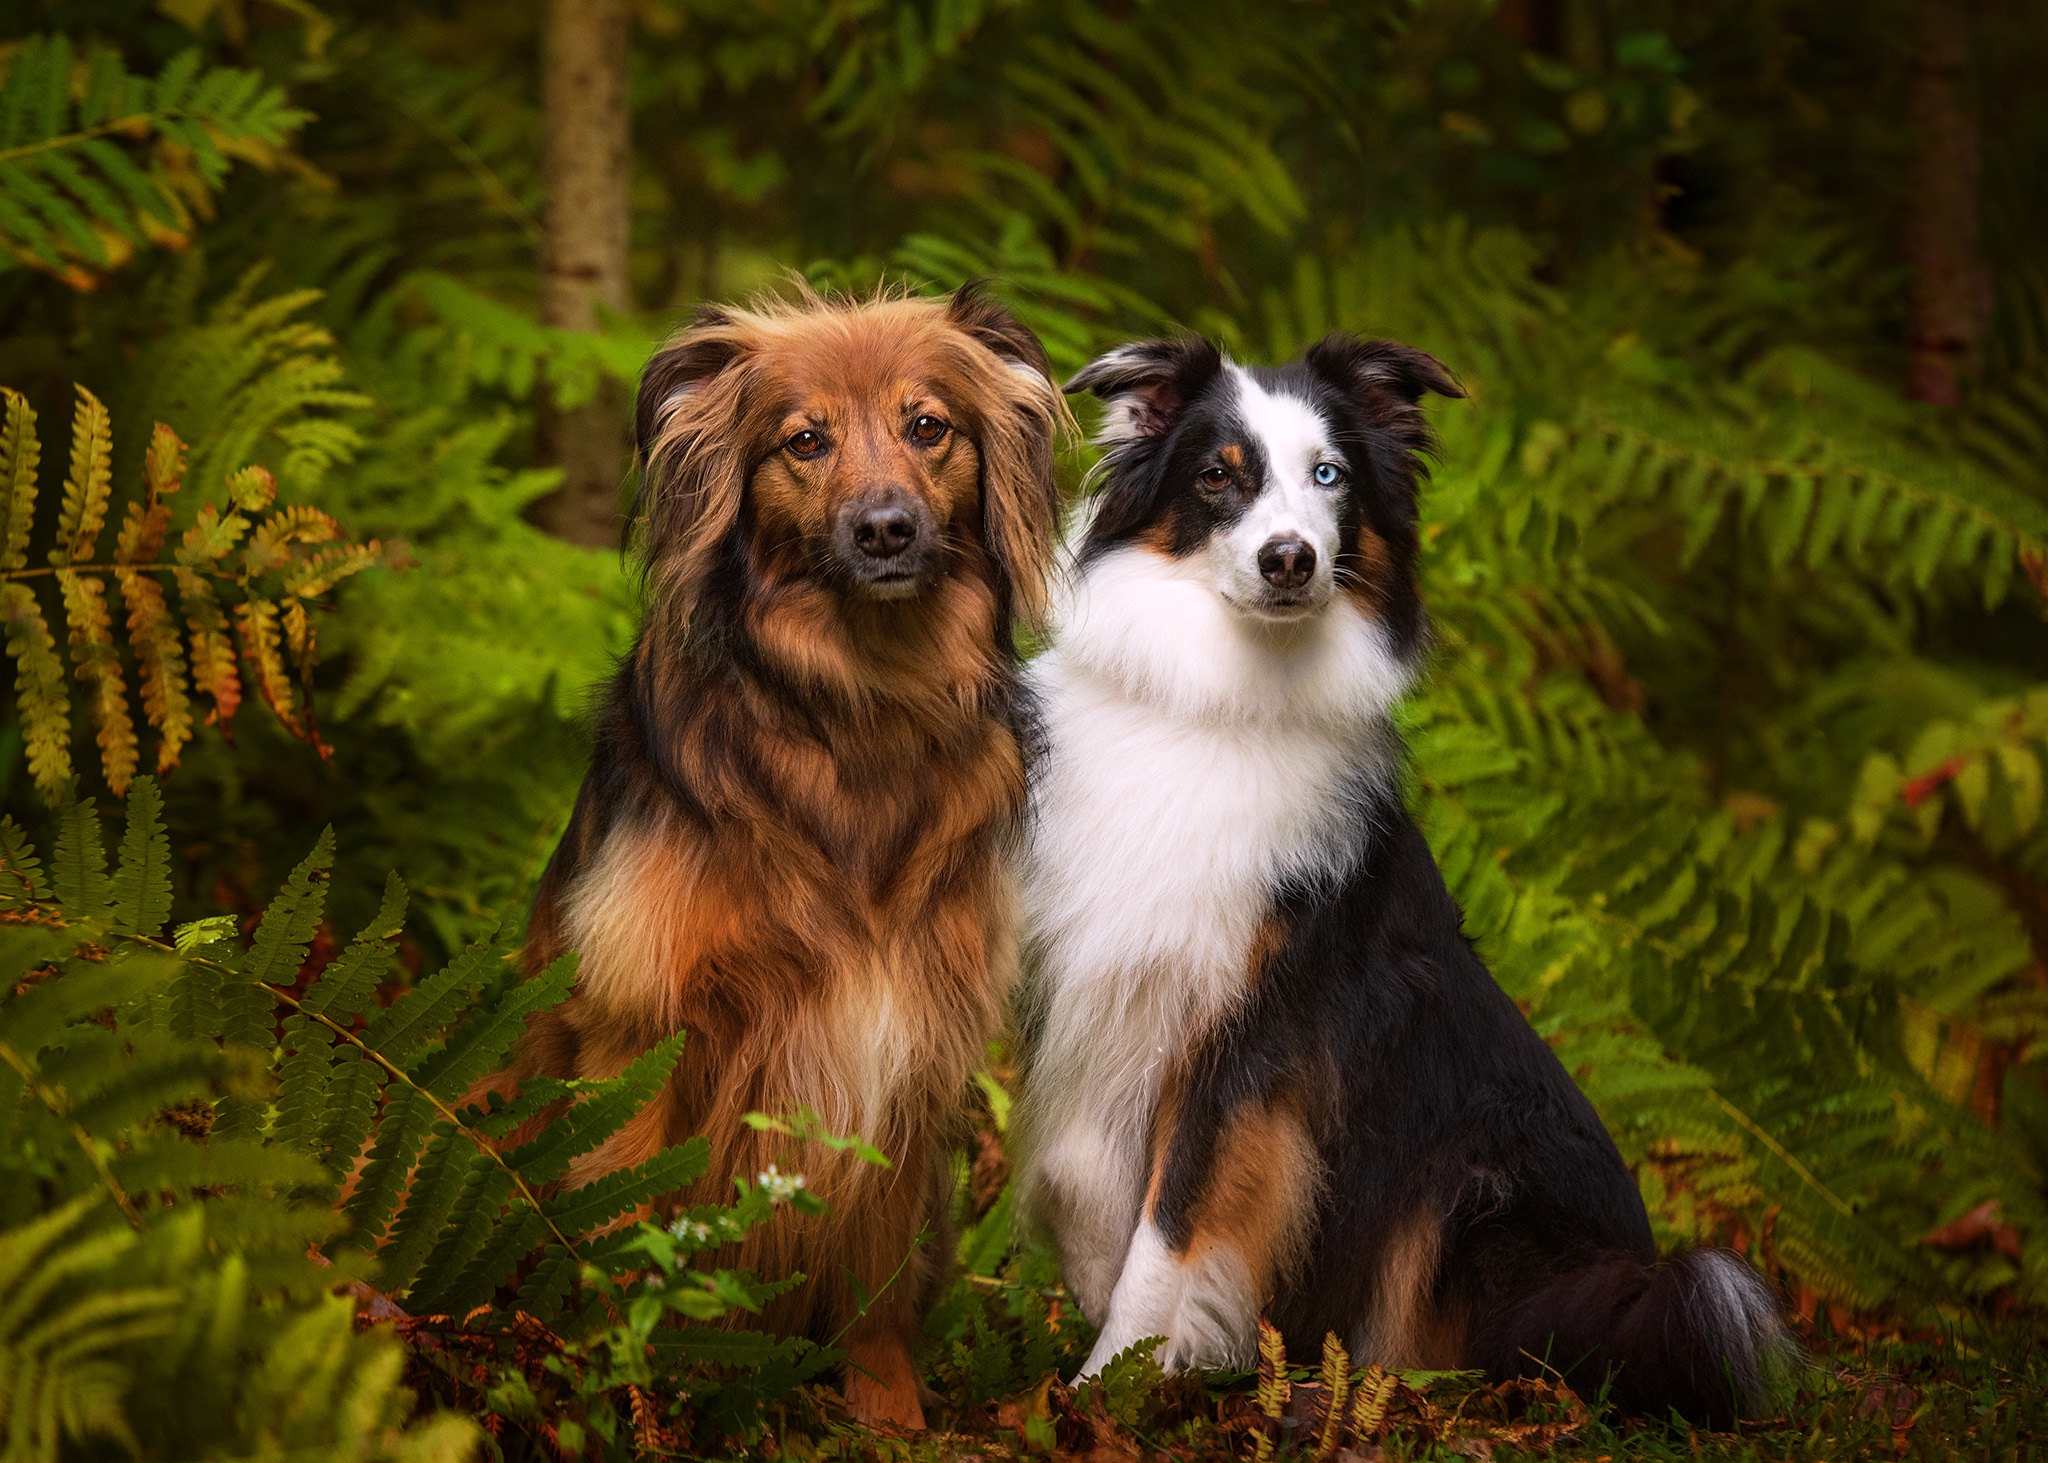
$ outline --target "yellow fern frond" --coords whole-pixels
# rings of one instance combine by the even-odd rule
[[[227,483],[230,499],[236,509],[245,513],[259,513],[268,508],[275,499],[276,485],[273,475],[264,467],[252,465],[229,474]]]
[[[243,657],[262,697],[282,725],[296,736],[303,736],[291,684],[280,649],[279,609],[273,601],[253,596],[236,608],[237,630]]]
[[[20,570],[26,566],[28,543],[33,524],[40,446],[35,429],[36,414],[21,393],[0,387],[0,403],[4,403],[4,422],[0,422],[0,571]]]
[[[60,566],[92,560],[98,534],[105,520],[111,491],[111,436],[107,410],[97,397],[82,386],[76,386],[78,401],[74,416],[71,459],[59,521],[57,542],[51,551],[51,563]]]
[[[1376,1366],[1366,1369],[1356,1389],[1352,1420],[1355,1442],[1361,1446],[1373,1440],[1383,1425],[1397,1385],[1398,1378]]]
[[[190,633],[190,667],[195,689],[211,698],[214,704],[206,719],[209,724],[218,725],[231,740],[231,723],[242,699],[242,690],[226,616],[209,582],[190,569],[179,569],[176,578]]]
[[[228,554],[248,530],[249,522],[236,511],[223,516],[214,504],[206,504],[200,511],[193,524],[185,533],[176,556],[179,563],[188,567],[215,563]]]
[[[371,540],[366,543],[341,545],[320,551],[295,564],[284,574],[282,584],[285,593],[315,599],[339,582],[376,565],[384,556],[384,547],[380,541]]]
[[[1256,1400],[1261,1412],[1273,1426],[1261,1429],[1256,1438],[1255,1455],[1260,1463],[1266,1463],[1272,1456],[1279,1422],[1284,1417],[1291,1390],[1287,1372],[1287,1361],[1284,1340],[1280,1331],[1262,1316],[1259,1321],[1259,1361]]]
[[[151,576],[126,570],[117,574],[126,606],[129,637],[138,662],[141,699],[146,720],[160,735],[155,769],[160,776],[175,766],[194,729],[180,638],[161,585]]]
[[[96,577],[65,571],[57,575],[69,629],[69,642],[76,678],[91,688],[88,698],[106,781],[117,796],[124,796],[139,766],[139,745],[127,701],[125,679],[112,636],[112,625],[104,583]]]
[[[185,468],[186,446],[166,424],[158,422],[154,427],[145,463],[145,477],[150,507],[154,507],[161,498],[176,494],[180,489]]]
[[[43,612],[30,587],[19,583],[0,584],[0,618],[5,624],[7,654],[15,661],[17,697],[27,763],[33,780],[48,802],[55,805],[71,777],[69,700],[61,661]]]
[[[1323,1419],[1315,1454],[1318,1463],[1324,1463],[1336,1453],[1342,1436],[1350,1390],[1351,1370],[1348,1352],[1333,1332],[1328,1332],[1324,1341],[1321,1376],[1323,1391]]]
[[[313,629],[304,602],[296,598],[290,598],[283,603],[282,626],[286,647],[303,680],[309,680],[311,670],[318,662]]]

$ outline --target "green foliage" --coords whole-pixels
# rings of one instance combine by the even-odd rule
[[[207,64],[197,48],[179,53],[153,79],[128,73],[115,49],[93,46],[78,56],[67,36],[30,36],[6,52],[0,77],[0,249],[14,261],[43,269],[82,289],[148,244],[182,246],[237,157],[270,162],[309,114],[286,105],[283,91],[257,72]]]
[[[12,820],[0,823],[0,975],[16,992],[0,1004],[0,1179],[0,1399],[36,1459],[95,1433],[154,1456],[165,1438],[220,1440],[202,1410],[167,1403],[160,1386],[195,1385],[261,1441],[368,1449],[362,1456],[451,1457],[466,1452],[474,1431],[447,1415],[393,1432],[409,1405],[392,1339],[355,1336],[351,1301],[326,1294],[336,1277],[407,1316],[410,1336],[444,1333],[436,1358],[458,1347],[493,1352],[486,1370],[430,1369],[427,1385],[511,1420],[575,1425],[623,1448],[637,1436],[721,1436],[757,1427],[760,1410],[839,1359],[830,1348],[704,1325],[752,1311],[802,1277],[771,1281],[691,1263],[790,1209],[824,1212],[800,1181],[738,1181],[735,1203],[690,1210],[669,1227],[620,1219],[704,1176],[709,1148],[700,1138],[576,1187],[561,1184],[570,1163],[614,1135],[665,1081],[683,1047],[678,1034],[609,1080],[533,1080],[511,1095],[475,1085],[503,1065],[528,1016],[561,1003],[574,980],[574,958],[521,980],[503,943],[481,940],[386,1006],[376,999],[394,967],[407,893],[394,875],[373,921],[308,981],[305,964],[322,923],[335,847],[331,830],[290,875],[243,946],[230,925],[198,920],[162,941],[170,890],[156,784],[144,776],[128,801],[129,826],[111,875],[94,806],[67,802],[49,880]],[[835,1148],[865,1150],[802,1115],[762,1123]],[[559,1114],[527,1141],[508,1146],[512,1131],[550,1108]],[[222,1360],[252,1349],[264,1365],[242,1373]],[[202,1329],[167,1360],[165,1344],[192,1331],[195,1311]],[[517,1310],[477,1312],[502,1292]]]
[[[463,1107],[466,1086],[568,972],[515,982],[498,913],[525,901],[574,798],[589,693],[629,643],[639,595],[621,558],[547,539],[523,515],[556,481],[544,449],[547,412],[622,384],[692,304],[806,277],[837,289],[989,280],[1065,371],[1132,335],[1195,327],[1246,359],[1280,359],[1330,327],[1394,336],[1437,351],[1474,394],[1430,409],[1445,445],[1423,512],[1436,664],[1407,711],[1417,808],[1487,959],[1594,1100],[1638,1175],[1661,1239],[1732,1242],[1772,1268],[1804,1312],[1966,1323],[1985,1310],[2036,1313],[2048,1262],[2048,827],[2041,816],[2048,559],[2048,286],[2041,271],[2044,35],[2011,6],[1973,9],[1989,322],[1966,404],[1946,414],[1900,401],[1913,31],[1902,8],[1672,7],[1644,0],[1257,7],[938,0],[657,0],[634,8],[632,311],[589,336],[539,326],[542,117],[530,10],[111,2],[84,19],[34,0],[0,44],[0,245],[27,267],[0,270],[0,376],[44,404],[91,380],[118,421],[169,423],[203,485],[259,463],[298,501],[411,551],[416,569],[351,580],[292,695],[320,694],[325,764],[263,718],[238,722],[238,748],[195,722],[164,787],[137,776],[114,869],[82,802],[24,828],[0,820],[0,888],[95,930],[107,962],[68,956],[0,1008],[70,981],[88,1001],[108,969],[151,971],[130,1063],[200,1062],[207,1138],[148,1120],[97,1142],[111,1174],[157,1154],[295,1154],[316,1165],[261,1201],[311,1227],[361,1158],[340,1231],[305,1235],[419,1317],[502,1289],[487,1323],[422,1323],[407,1351],[416,1383],[562,1452],[669,1449],[688,1430],[745,1433],[827,1353],[669,1319],[746,1300],[689,1249],[760,1196],[686,1234],[581,1236],[692,1169],[688,1147],[569,1197],[542,1192],[652,1094],[676,1053],[661,1045],[612,1082]],[[193,652],[181,633],[99,633],[82,541],[103,525],[112,483],[153,482],[143,439],[85,423],[81,459],[30,541],[40,448],[12,403],[0,430],[0,595],[15,694],[0,721],[0,782],[19,817],[67,772],[74,695],[120,767],[131,671],[151,711],[147,665]],[[1243,1396],[1188,1398],[1142,1369],[1083,1398],[1057,1387],[1088,1342],[1048,1255],[1013,1249],[994,1098],[987,1142],[960,1170],[961,1275],[930,1320],[930,1374],[960,1408],[1018,1404],[1017,1449],[1085,1451],[1097,1425],[1164,1444]],[[42,1440],[125,1418],[143,1451],[173,1345],[118,1337],[158,1316],[80,1323],[79,1377],[36,1401]],[[52,1116],[26,1153],[64,1177],[5,1231],[99,1194],[75,1228],[22,1242],[58,1256],[126,1224],[77,1139]],[[1949,1358],[1925,1416],[1994,1442],[2020,1423],[1962,1399],[2033,1373]],[[1846,1448],[1894,1434],[1831,1372],[1799,1425]],[[236,1254],[278,1286],[303,1249],[208,1229],[194,1287]],[[169,1287],[154,1197],[110,1289]],[[1468,1394],[1385,1379],[1384,1414],[1418,1430]],[[115,1060],[81,1006],[35,1062]],[[326,1331],[268,1384],[285,1389],[331,1344],[340,1378],[377,1342]],[[560,1102],[568,1112],[513,1154],[481,1142]],[[180,1209],[216,1225],[246,1194],[226,1180]],[[308,1305],[252,1301],[248,1351]],[[692,1415],[662,1415],[655,1395],[689,1367]],[[180,1378],[221,1418],[270,1415]],[[52,1317],[100,1292],[83,1280],[37,1304]],[[196,528],[199,494],[180,493],[170,531]],[[68,939],[35,922],[0,926],[8,940]],[[302,865],[309,830],[332,825],[335,845]],[[118,1429],[63,1448],[122,1449]]]

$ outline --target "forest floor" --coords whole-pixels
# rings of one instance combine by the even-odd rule
[[[1632,1422],[1587,1406],[1567,1390],[1536,1382],[1487,1386],[1464,1374],[1353,1375],[1344,1426],[1329,1429],[1327,1391],[1315,1370],[1292,1370],[1285,1402],[1255,1377],[1174,1378],[1097,1395],[1070,1390],[1050,1375],[1036,1387],[1004,1401],[930,1412],[931,1431],[910,1437],[829,1421],[816,1431],[799,1423],[771,1438],[759,1452],[817,1463],[873,1459],[877,1463],[996,1463],[1000,1460],[1075,1459],[1091,1463],[1268,1458],[1275,1463],[1406,1463],[1410,1460],[1584,1460],[1589,1463],[1677,1460],[2015,1459],[2048,1460],[2048,1359],[2035,1337],[2013,1334],[1967,1343],[1955,1337],[1848,1344],[1830,1338],[1808,1348],[1807,1363],[1779,1416],[1725,1432]],[[1357,1429],[1361,1390],[1369,1392],[1364,1429]]]

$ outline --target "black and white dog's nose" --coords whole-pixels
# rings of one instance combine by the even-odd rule
[[[1270,540],[1258,551],[1257,564],[1262,577],[1273,586],[1285,590],[1297,590],[1308,584],[1315,570],[1316,556],[1314,548],[1299,537],[1288,536]]]

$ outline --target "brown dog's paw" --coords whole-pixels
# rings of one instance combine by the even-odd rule
[[[907,1345],[898,1337],[881,1337],[850,1345],[843,1386],[844,1394],[853,1416],[866,1425],[893,1427],[909,1431],[923,1431],[926,1426],[919,1382]]]

